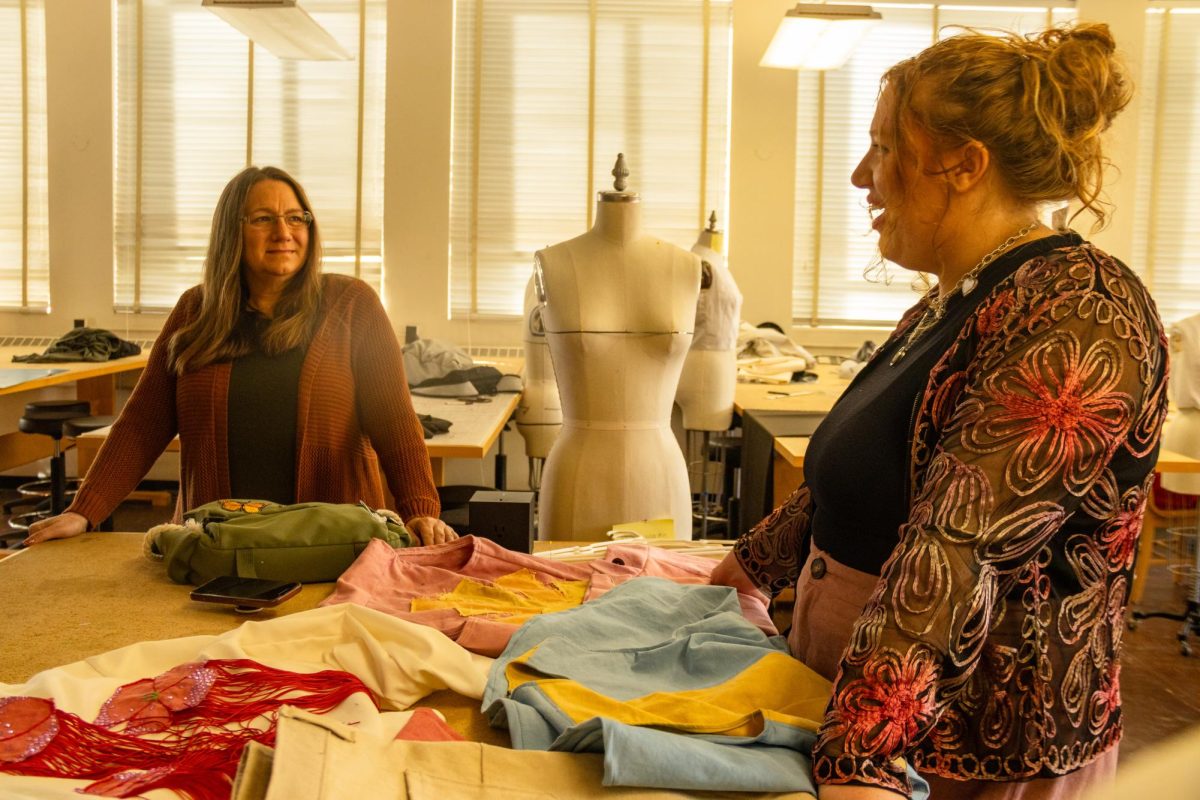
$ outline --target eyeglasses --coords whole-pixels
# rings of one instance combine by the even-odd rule
[[[287,227],[293,229],[307,228],[313,223],[313,215],[307,211],[301,212],[291,212],[281,215],[265,213],[258,213],[243,217],[244,222],[254,228],[262,230],[271,229],[275,227],[277,220],[282,219]]]

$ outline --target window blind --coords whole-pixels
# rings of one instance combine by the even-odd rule
[[[306,0],[303,7],[355,58],[350,61],[287,61],[253,45],[241,34],[193,0],[118,0],[115,34],[116,155],[114,172],[115,238],[114,294],[116,310],[138,312],[170,309],[184,289],[201,281],[213,210],[224,184],[248,164],[281,166],[306,188],[320,225],[327,271],[358,275],[378,288],[381,278],[382,171],[386,18],[386,0]]]
[[[1073,9],[1028,5],[1008,7],[992,4],[973,7],[961,1],[952,5],[871,3],[884,19],[873,28],[844,68],[825,72],[801,71],[798,82],[798,99],[793,301],[793,321],[802,325],[894,325],[904,310],[916,302],[915,273],[893,264],[884,264],[887,282],[874,273],[869,280],[864,273],[878,261],[877,235],[870,227],[864,191],[850,185],[850,175],[869,146],[869,131],[882,74],[896,62],[916,54],[941,36],[954,35],[962,26],[1027,33],[1075,18]]]
[[[679,246],[691,248],[711,209],[723,220],[727,209],[731,8],[729,0],[543,0],[459,0],[456,13],[451,222],[451,311],[453,316],[519,316],[535,250],[580,234],[591,224],[596,192],[612,188],[611,170],[619,152],[624,152],[631,174],[628,189],[643,195],[645,229]]]
[[[49,308],[49,289],[45,40],[43,0],[0,0],[0,95],[6,99],[0,106],[0,308],[47,312]]]
[[[1169,324],[1200,312],[1200,283],[1196,278],[1195,254],[1200,250],[1200,232],[1195,221],[1195,209],[1200,207],[1200,108],[1195,94],[1200,83],[1200,10],[1157,5],[1148,11],[1143,65],[1140,79],[1141,107],[1133,254],[1130,265],[1142,273],[1157,303],[1161,318]]]

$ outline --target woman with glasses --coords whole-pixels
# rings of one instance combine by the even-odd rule
[[[176,515],[208,502],[228,498],[294,502],[366,503],[375,509],[386,506],[381,470],[403,520],[425,545],[447,541],[457,535],[438,518],[440,508],[420,425],[409,398],[399,343],[376,293],[365,283],[346,276],[322,274],[319,228],[303,188],[288,174],[275,167],[249,167],[225,186],[214,213],[202,284],[183,293],[156,340],[148,364],[69,508],[61,515],[32,525],[26,544],[74,536],[103,521],[136,486],[177,433],[180,439],[180,491]]]

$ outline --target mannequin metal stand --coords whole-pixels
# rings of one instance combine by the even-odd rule
[[[534,497],[533,528],[533,536],[536,541],[538,538],[538,502],[542,476],[542,470],[545,459],[542,457],[528,457],[528,486]]]

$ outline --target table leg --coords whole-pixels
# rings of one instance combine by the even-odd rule
[[[76,395],[78,399],[89,401],[92,416],[113,415],[115,407],[115,375],[109,374],[96,377],[76,380]]]
[[[794,467],[780,453],[774,453],[773,458],[773,506],[778,508],[799,486],[803,480],[803,467]]]
[[[1138,548],[1135,560],[1129,597],[1129,605],[1136,605],[1140,603],[1144,594],[1147,577],[1153,561],[1153,554],[1156,532],[1159,527],[1165,525],[1166,521],[1156,513],[1147,505],[1143,520],[1143,525],[1138,544]]]
[[[17,431],[0,435],[0,470],[12,469],[53,455],[52,441],[47,437],[22,433]]]
[[[434,457],[430,456],[430,461],[434,482],[436,486],[443,486],[445,481],[444,470],[444,459],[440,457]]]

